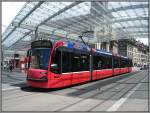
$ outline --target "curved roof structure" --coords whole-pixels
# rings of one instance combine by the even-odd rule
[[[106,39],[110,39],[131,38],[148,38],[148,2],[46,2],[40,1],[42,2],[27,2],[24,6],[9,25],[5,31],[2,36],[2,45],[4,49],[21,50],[19,49],[25,50],[29,48],[30,42],[39,38],[58,40],[81,40],[77,37],[82,34],[87,42],[92,43],[97,43],[98,39],[102,37]]]

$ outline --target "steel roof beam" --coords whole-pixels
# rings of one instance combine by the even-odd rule
[[[130,30],[132,31],[128,30],[127,30],[128,34],[141,33],[148,33],[148,30],[140,30],[136,31],[132,30],[134,31]],[[119,29],[119,33],[122,33],[120,31],[122,30]]]
[[[129,29],[132,28],[130,29],[135,28],[147,28],[148,30],[148,26],[147,25],[143,26],[132,26],[122,27],[118,27],[114,29]]]
[[[31,43],[32,42],[28,42],[24,43],[20,43],[19,45],[19,43],[15,45],[14,45],[10,48],[15,48],[19,46],[19,48],[20,48],[27,45]]]
[[[12,45],[11,48],[17,47],[21,48],[20,47],[27,45],[31,43],[31,40],[26,41],[22,40],[20,42]]]
[[[7,49],[11,47],[16,44],[16,43],[24,38],[29,35],[32,31],[30,31],[27,33],[22,37],[11,45],[12,46],[7,47]]]
[[[130,31],[128,32],[132,34],[137,33],[148,33],[148,31]]]
[[[148,38],[148,34],[146,33],[144,34],[133,34],[133,36],[144,36]]]
[[[114,20],[113,23],[117,23],[122,22],[130,21],[143,20],[148,20],[148,17],[136,17],[134,18],[128,18],[124,19]]]
[[[28,14],[17,24],[20,25],[29,15],[39,7],[44,3],[44,1],[40,1]],[[17,27],[15,26],[11,32],[6,36],[4,38],[2,41],[3,43],[7,38],[8,37],[15,31]]]
[[[136,4],[138,5],[133,5],[121,7],[111,9],[109,12],[109,13],[121,11],[132,9],[146,8],[148,8],[148,4]]]
[[[134,36],[135,40],[137,38],[143,38],[148,39],[148,35],[132,35],[132,39]],[[131,39],[131,37],[127,37],[126,35],[119,35],[115,38],[117,39],[126,37],[127,38]]]
[[[43,21],[38,25],[36,26],[38,27],[42,25],[51,19],[59,15],[65,11],[83,2],[75,2],[71,4],[72,5],[67,6],[64,8],[60,10],[56,13],[49,17],[45,20]],[[18,40],[14,43],[7,48],[9,48],[15,44],[19,41],[21,40],[32,32],[34,31],[32,30],[30,31],[25,35]]]
[[[49,17],[38,25],[37,27],[41,26],[42,25],[50,20],[64,12],[73,7],[83,2],[75,2],[71,4],[72,5],[67,6],[64,8],[60,10],[56,13]]]

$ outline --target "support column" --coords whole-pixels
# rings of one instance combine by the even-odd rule
[[[97,49],[101,49],[101,43],[96,43],[96,47]]]
[[[109,43],[106,43],[106,51],[109,52],[110,50],[109,49],[109,45],[110,47]]]

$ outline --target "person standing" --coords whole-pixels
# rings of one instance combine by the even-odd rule
[[[9,68],[10,72],[12,72],[13,67],[11,62]]]

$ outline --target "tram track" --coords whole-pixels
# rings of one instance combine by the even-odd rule
[[[117,93],[110,96],[107,100],[105,100],[102,103],[99,104],[87,111],[91,111],[100,105],[111,99],[112,98],[112,96],[115,96],[118,92],[116,92]],[[125,92],[125,93],[122,94],[121,97],[123,97],[129,93],[129,91],[130,91],[133,89],[137,86],[137,84],[134,84],[132,87]],[[143,77],[141,80],[139,80],[139,82],[145,79],[146,77]],[[125,89],[126,87],[122,88]],[[119,92],[122,91],[121,89]],[[139,83],[138,83],[139,84]]]
[[[119,83],[118,83],[109,88],[107,90],[104,90],[102,92],[99,92],[91,96],[84,98],[84,99],[82,99],[70,105],[69,105],[65,107],[61,108],[55,111],[63,111],[65,109],[69,108],[70,107],[74,106],[76,104],[80,103],[81,102],[94,97],[100,94],[100,93],[106,92],[114,87],[116,87]],[[136,76],[132,77],[132,78],[129,78],[129,79],[135,78]],[[115,94],[112,94],[110,97],[112,97]],[[105,99],[102,103],[104,103],[106,101]],[[125,86],[121,91],[126,88]],[[126,93],[131,90],[130,89],[128,91],[126,91]],[[106,99],[109,100],[110,98]],[[128,79],[126,80],[127,81]],[[136,84],[135,84],[136,85]],[[132,88],[131,89],[132,89]],[[118,93],[118,92],[117,93]],[[100,102],[101,103],[101,102]],[[94,109],[94,108],[93,108]],[[92,109],[91,110],[92,110]],[[88,110],[89,111],[89,110]]]

